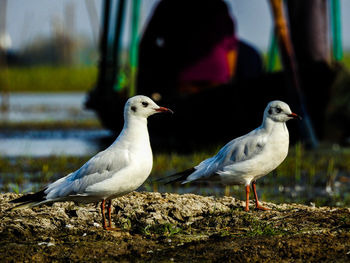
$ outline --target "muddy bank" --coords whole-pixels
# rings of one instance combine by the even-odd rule
[[[5,211],[13,205],[6,203],[19,195],[13,194],[0,195],[0,262],[47,261],[120,261],[177,262],[244,261],[254,262],[258,261],[281,262],[285,261],[346,262],[350,261],[350,211],[346,208],[313,207],[294,204],[277,205],[270,203],[263,203],[264,206],[271,207],[271,211],[255,211],[251,202],[251,212],[243,212],[243,202],[230,197],[217,198],[186,194],[134,193],[114,200],[113,223],[123,229],[118,232],[102,231],[99,207],[92,205],[76,205],[69,202],[9,212]]]

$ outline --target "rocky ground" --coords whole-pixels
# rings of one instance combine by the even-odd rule
[[[350,209],[346,208],[315,207],[292,204],[277,205],[270,203],[262,203],[273,210],[267,211],[255,211],[251,202],[251,211],[243,212],[243,202],[230,197],[215,198],[189,194],[185,195],[135,192],[114,200],[113,221],[115,225],[121,227],[122,231],[106,231],[102,229],[99,207],[94,205],[78,205],[68,202],[28,209],[8,211],[13,205],[7,202],[19,196],[11,193],[0,195],[0,262],[49,262],[53,261],[68,262],[106,261],[133,262],[145,261],[150,262],[210,262],[214,261],[225,262],[290,262],[350,262]]]

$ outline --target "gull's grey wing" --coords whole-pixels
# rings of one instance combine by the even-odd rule
[[[210,158],[203,161],[195,167],[196,171],[189,176],[185,182],[193,181],[194,180],[207,179],[214,176],[219,172],[223,170],[225,166],[227,166],[242,162],[253,158],[261,152],[264,148],[266,144],[266,137],[262,134],[259,128],[241,137],[235,139],[226,144],[216,155]]]
[[[128,151],[124,149],[116,150],[112,151],[111,149],[107,148],[107,149],[99,153],[93,157],[88,161],[79,169],[74,173],[74,179],[78,179],[90,174],[98,173],[102,173],[106,171],[117,171],[127,166],[130,162],[130,157]]]
[[[227,144],[218,152],[217,157],[217,161],[223,166],[229,165],[240,162],[248,160],[253,158],[261,152],[264,148],[266,144],[266,136],[262,133],[260,129],[256,129],[246,135],[233,140]]]
[[[47,195],[47,199],[52,199],[61,197],[71,195],[83,194],[87,187],[100,182],[109,178],[114,174],[120,170],[126,167],[129,163],[129,156],[127,151],[123,150],[111,152],[107,149],[99,153],[86,162],[81,168],[74,172],[50,184],[45,191]]]

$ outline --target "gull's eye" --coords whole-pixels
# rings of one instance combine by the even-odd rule
[[[147,102],[143,101],[142,104],[145,108],[146,107],[150,104]]]
[[[279,107],[276,107],[276,111],[277,113],[281,113],[282,111],[283,110]]]

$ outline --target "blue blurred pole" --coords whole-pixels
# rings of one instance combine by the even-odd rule
[[[276,64],[278,56],[278,43],[276,35],[274,31],[274,29],[271,35],[270,47],[269,48],[267,62],[267,72],[273,72],[276,66]]]
[[[332,40],[333,50],[333,57],[335,61],[339,61],[343,59],[342,39],[341,30],[341,16],[340,1],[338,0],[332,0],[330,1],[331,11],[331,23],[333,42]]]
[[[138,58],[138,46],[139,42],[138,35],[139,24],[140,8],[140,0],[133,0],[132,5],[132,18],[131,31],[130,52],[130,80],[129,95],[130,97],[135,95],[137,91],[136,90],[136,78],[137,74]]]
[[[125,13],[126,1],[124,0],[119,0],[116,12],[117,13],[115,19],[116,19],[114,24],[115,26],[114,38],[112,44],[112,55],[111,55],[113,63],[112,70],[112,81],[114,90],[119,91],[123,88],[119,85],[119,62],[120,58],[119,58],[122,45],[122,41],[123,25]]]

